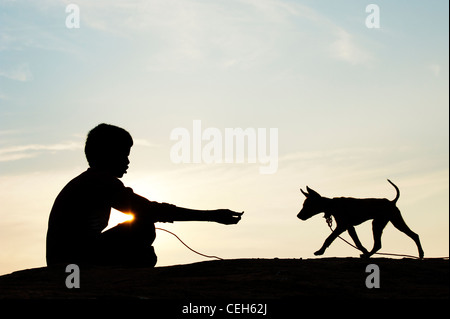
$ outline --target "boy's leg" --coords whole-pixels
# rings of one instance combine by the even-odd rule
[[[96,250],[98,255],[95,258],[98,264],[111,265],[131,266],[154,267],[157,261],[157,257],[152,246],[151,246],[156,236],[154,224],[145,224],[141,223],[134,221],[122,223],[112,228],[101,234]]]

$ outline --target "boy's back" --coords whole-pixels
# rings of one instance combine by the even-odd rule
[[[73,262],[77,261],[62,260],[69,256],[76,259],[81,257],[81,253],[92,250],[90,246],[96,240],[108,223],[110,212],[112,207],[122,210],[128,205],[128,194],[133,192],[130,188],[125,188],[122,182],[116,178],[105,173],[90,168],[68,183],[59,194],[56,199],[50,213],[47,236],[47,263],[64,262]]]

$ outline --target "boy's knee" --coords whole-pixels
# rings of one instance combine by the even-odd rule
[[[129,253],[127,253],[125,258],[123,258],[124,266],[141,267],[154,267],[157,262],[157,256],[154,250],[154,247],[149,245],[139,245],[139,247],[135,247],[130,249]]]

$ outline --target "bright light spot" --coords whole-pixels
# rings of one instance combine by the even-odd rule
[[[103,232],[119,224],[124,222],[133,220],[134,218],[135,217],[131,214],[126,214],[112,208],[111,211],[110,216],[107,227],[103,230]]]

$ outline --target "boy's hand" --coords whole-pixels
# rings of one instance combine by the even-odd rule
[[[228,209],[219,209],[212,212],[211,213],[211,221],[212,221],[227,225],[232,224],[236,224],[240,221],[241,217],[244,212],[240,213],[232,211]]]

